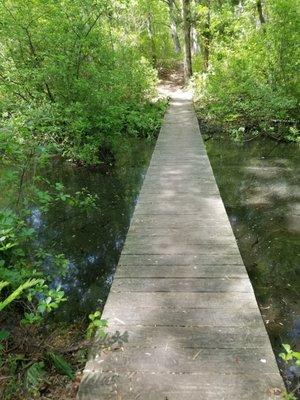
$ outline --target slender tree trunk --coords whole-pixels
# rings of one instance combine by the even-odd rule
[[[261,0],[257,0],[256,4],[259,18],[260,24],[262,26],[264,25],[266,21],[264,15],[263,11],[262,2]]]
[[[193,27],[191,31],[192,43],[192,53],[195,54],[195,55],[200,53],[200,47],[198,37],[198,35],[195,27]]]
[[[210,28],[211,23],[210,19],[211,1],[212,0],[196,0],[196,4],[199,5],[205,5],[207,8],[207,12],[205,17],[205,21],[203,21],[203,29],[200,33],[201,52],[203,57],[203,71],[205,72],[207,71],[209,66],[210,52],[211,35]]]
[[[181,52],[181,47],[177,31],[177,27],[175,22],[173,21],[171,21],[171,35],[173,43],[174,52],[177,53],[177,54]]]
[[[174,52],[176,53],[180,53],[181,51],[181,47],[177,30],[177,25],[175,13],[175,7],[174,0],[168,0],[169,13],[170,17],[170,21],[171,25],[170,27],[172,40],[173,44]]]
[[[183,17],[184,39],[184,63],[185,81],[187,82],[192,75],[192,68],[191,47],[191,28],[190,7],[190,0],[182,0],[182,7],[183,5],[182,12]]]
[[[153,24],[153,20],[151,12],[149,11],[147,20],[148,24],[148,33],[150,41],[153,65],[157,67],[156,43],[155,45],[155,34]]]
[[[208,69],[209,65],[210,49],[210,39],[211,41],[210,32],[210,0],[207,0],[207,9],[208,7],[206,18],[204,31],[203,38],[204,36],[203,45],[203,67],[205,73]]]

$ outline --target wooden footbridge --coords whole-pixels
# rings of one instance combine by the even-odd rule
[[[110,335],[119,332],[128,340],[106,349],[96,348],[87,363],[78,396],[80,400],[258,400],[281,398],[280,392],[284,387],[254,294],[218,190],[198,125],[192,102],[183,92],[178,92],[173,98],[166,115],[142,188],[108,299],[102,317],[108,321]]]

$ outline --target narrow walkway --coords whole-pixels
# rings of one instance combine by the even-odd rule
[[[279,399],[278,388],[284,387],[257,304],[219,193],[200,132],[191,100],[180,92],[172,100],[164,121],[140,195],[103,315],[108,321],[110,334],[118,332],[128,337],[128,342],[115,345],[113,349],[97,350],[87,364],[78,396],[80,400],[248,400]]]

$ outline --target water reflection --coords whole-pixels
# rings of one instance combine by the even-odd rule
[[[87,214],[72,210],[68,206],[51,209],[45,213],[41,213],[39,209],[34,209],[31,216],[31,223],[39,232],[39,241],[46,247],[53,249],[59,253],[64,253],[69,262],[66,274],[64,278],[53,277],[55,284],[59,283],[66,292],[69,300],[61,306],[54,316],[64,321],[71,321],[99,308],[104,304],[112,282],[113,276],[125,238],[136,200],[153,148],[152,143],[139,141],[128,144],[113,171],[98,171],[75,167],[67,163],[54,165],[49,177],[52,182],[62,182],[69,192],[73,193],[85,187],[93,194],[98,194],[97,208]],[[50,266],[45,265],[46,270],[51,274]]]
[[[206,145],[215,176],[243,258],[252,282],[271,339],[276,352],[283,343],[288,342],[300,350],[300,196],[299,189],[300,155],[299,146],[292,144],[277,143],[271,140],[252,141],[242,144],[237,144],[231,141],[220,138],[213,140],[209,140]]]

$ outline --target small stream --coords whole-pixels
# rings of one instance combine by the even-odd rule
[[[213,168],[214,174],[244,262],[252,282],[262,315],[276,355],[282,350],[281,343],[289,343],[295,350],[300,351],[300,150],[299,146],[291,143],[280,143],[270,139],[263,139],[241,143],[236,143],[229,139],[219,138],[206,141],[206,147]],[[293,380],[293,371],[284,368],[280,359],[277,359],[286,378]]]

